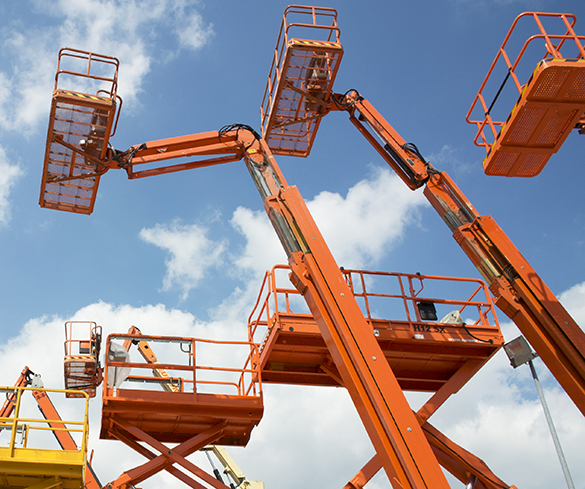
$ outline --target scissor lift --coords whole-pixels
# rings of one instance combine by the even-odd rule
[[[585,112],[585,51],[583,45],[585,37],[576,35],[573,29],[577,17],[567,14],[526,12],[516,18],[486,76],[467,115],[467,122],[476,125],[477,131],[474,141],[476,145],[484,147],[487,153],[483,163],[485,173],[489,175],[532,177],[540,173],[552,155],[557,152],[569,134],[580,122]],[[493,120],[492,110],[506,83],[511,78],[518,94],[518,99],[511,113],[505,121]],[[520,61],[529,51],[530,44],[536,41],[543,41],[545,54],[526,83],[522,84],[518,78],[517,73]],[[514,29],[519,27],[519,21],[524,18],[531,18],[536,22],[537,33],[527,39],[515,59],[511,54],[513,43],[508,44]],[[486,98],[486,87],[504,63],[507,71],[502,84],[490,103]],[[547,20],[550,24],[554,32],[546,33],[544,25]],[[559,21],[553,25],[552,20]]]
[[[344,49],[339,41],[339,29],[337,25],[337,13],[334,9],[291,5],[285,10],[278,39],[261,106],[261,117],[263,134],[272,152],[278,155],[305,156],[309,154],[321,117],[326,114],[330,94]],[[300,38],[305,33],[310,33],[310,39]]]
[[[210,444],[244,446],[248,443],[252,430],[259,422],[263,413],[261,382],[258,367],[257,345],[247,342],[216,341],[191,338],[143,335],[137,334],[110,335],[107,339],[100,439],[119,440],[149,459],[146,463],[127,471],[108,486],[114,488],[135,485],[162,470],[167,470],[191,487],[201,487],[192,474],[219,489],[226,489],[224,485],[184,458]],[[235,349],[246,354],[244,367],[235,368],[204,364],[197,356],[197,347],[203,343],[209,348]],[[138,362],[131,362],[123,345],[123,341],[157,343],[158,361],[155,373],[150,357]],[[175,347],[172,363],[166,363],[160,352],[165,344]],[[159,390],[164,382],[177,388]],[[181,465],[189,474],[179,471],[173,464]],[[157,457],[146,445],[161,453]],[[160,376],[161,369],[169,376]],[[178,444],[171,448],[166,443]]]
[[[355,270],[341,270],[371,327],[371,334],[375,336],[402,390],[440,392],[444,399],[461,388],[502,346],[503,339],[486,285],[482,280]],[[299,292],[289,284],[282,287],[282,276],[291,269],[285,265],[278,265],[266,274],[257,302],[248,322],[249,340],[260,343],[260,360],[262,381],[286,384],[342,386],[339,374],[313,316],[302,308],[302,299]],[[442,299],[435,295],[449,286],[462,294],[454,298]]]
[[[63,48],[60,52],[52,100],[39,203],[44,207],[86,214],[92,213],[101,174],[108,170],[102,163],[108,149],[108,141],[115,129],[117,101],[117,80],[119,61],[115,58],[68,48]],[[63,79],[68,86],[79,87],[77,91],[61,88]]]
[[[27,390],[36,395],[50,393],[54,395],[62,393],[68,394],[69,391],[45,389],[37,387],[0,387],[0,392],[4,392],[14,398],[14,406],[9,416],[0,418],[0,434],[6,435],[8,444],[0,447],[0,487],[8,489],[22,489],[32,487],[39,489],[51,488],[78,489],[83,486],[87,460],[88,414],[88,396],[82,392],[75,392],[75,397],[85,397],[85,410],[79,420],[40,419],[29,416],[23,409],[27,398],[32,399],[32,396],[25,396]],[[47,448],[41,434],[48,430],[61,435],[65,432],[70,435],[77,433],[81,436],[80,448],[75,447],[52,449]]]

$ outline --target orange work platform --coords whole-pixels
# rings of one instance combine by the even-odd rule
[[[402,389],[409,390],[436,392],[454,377],[463,375],[466,381],[502,346],[503,340],[486,286],[480,280],[353,270],[342,270],[345,277]],[[312,315],[302,307],[301,296],[295,288],[276,285],[290,268],[280,264],[267,273],[255,308],[249,319],[250,341],[259,341],[263,382],[290,384],[339,386],[342,382]],[[437,299],[447,286],[456,289],[463,299]]]
[[[334,9],[315,7],[307,7],[293,5],[285,10],[261,107],[261,119],[263,136],[272,152],[277,155],[308,156],[322,116],[328,112],[329,101],[332,88],[343,52],[339,39],[339,29],[337,25],[337,13]],[[301,38],[304,33],[308,33],[307,39]]]
[[[43,207],[87,214],[92,212],[101,174],[106,171],[101,162],[108,149],[108,141],[115,129],[117,102],[116,92],[117,88],[118,59],[68,48],[60,50],[51,108],[39,204]],[[62,80],[71,87],[75,87],[75,91],[61,88]]]
[[[67,321],[65,325],[66,338],[65,343],[64,370],[65,388],[85,392],[91,397],[95,397],[97,386],[101,383],[102,377],[99,359],[102,332],[102,328],[94,322],[86,321]],[[68,392],[66,397],[80,397],[74,392]]]
[[[581,127],[581,120],[585,112],[585,51],[583,47],[584,36],[577,36],[573,30],[576,18],[569,14],[554,14],[529,12],[517,17],[495,59],[467,115],[467,121],[477,126],[478,130],[475,139],[475,144],[486,148],[487,154],[483,162],[485,173],[489,175],[532,177],[540,173],[552,155],[557,152],[574,127]],[[496,121],[492,115],[493,106],[510,78],[517,89],[518,100],[506,121]],[[542,40],[545,50],[545,55],[531,75],[527,83],[521,84],[517,75],[522,58],[528,56],[530,43]],[[515,60],[510,54],[511,36],[519,21],[526,16],[536,21],[538,33],[527,39]],[[503,63],[508,71],[491,104],[484,97],[488,84]],[[544,26],[546,20],[552,28],[562,29],[559,34],[547,33]],[[472,113],[484,110],[481,119],[472,119]]]
[[[101,439],[155,440],[160,443],[184,443],[201,436],[205,437],[204,444],[214,444],[245,446],[249,440],[251,431],[259,422],[263,413],[263,404],[257,358],[257,346],[246,342],[225,342],[199,339],[125,334],[121,335],[110,335],[108,339],[103,394]],[[122,343],[116,340],[146,341],[150,344],[157,343],[157,370],[165,370],[169,376],[161,377],[153,372],[153,364],[141,357],[132,362]],[[204,364],[207,357],[198,358],[197,347],[203,344],[202,355],[209,355],[211,360],[220,358],[223,366]],[[169,383],[178,389],[160,390],[163,383]],[[226,363],[239,361],[239,366],[225,367]]]

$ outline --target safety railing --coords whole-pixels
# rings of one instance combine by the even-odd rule
[[[41,436],[34,437],[33,433],[46,432],[68,432],[72,437],[78,439],[78,450],[74,451],[80,454],[84,463],[87,451],[88,433],[88,406],[89,398],[86,392],[28,387],[0,387],[0,393],[4,393],[14,401],[14,408],[10,417],[0,417],[0,435],[10,432],[7,448],[0,448],[0,464],[20,459],[27,459],[36,457],[35,453],[40,450],[52,450],[46,438]],[[77,397],[85,398],[85,407],[78,419],[74,420],[37,418],[26,414],[32,411],[23,409],[24,404],[23,397],[27,391],[36,392],[45,392],[53,395],[73,393]],[[44,457],[39,456],[39,462]],[[55,451],[62,452],[61,448]],[[34,399],[31,394],[30,399]]]
[[[286,154],[300,156],[306,156],[310,150],[320,117],[326,113],[324,109],[331,86],[335,78],[342,52],[339,42],[340,31],[337,22],[337,13],[334,9],[291,5],[285,10],[261,106],[261,121],[263,135],[274,154]]]
[[[130,389],[159,390],[162,383],[168,383],[176,388],[167,390],[169,394],[190,392],[199,393],[229,394],[240,396],[260,396],[261,392],[257,345],[251,342],[208,340],[209,339],[133,334],[113,334],[108,337],[106,348],[104,396],[116,396],[119,388]],[[127,340],[148,342],[149,346],[155,343],[158,363],[154,364],[142,358],[131,360],[130,353],[120,343]],[[165,370],[169,377],[162,377],[153,372],[153,364],[159,370]]]
[[[70,48],[62,48],[59,52],[58,62],[54,87],[55,91],[62,88],[62,83],[64,78],[72,77],[77,83],[73,82],[73,85],[87,92],[91,90],[86,86],[82,88],[79,84],[79,78],[94,82],[100,86],[95,92],[105,95],[113,101],[116,99],[117,91],[117,81],[119,66],[119,62],[117,58],[108,56]],[[69,89],[74,89],[69,81]]]
[[[353,270],[347,269],[342,272],[365,317],[372,326],[375,334],[377,321],[388,321],[391,325],[400,323],[409,329],[413,339],[420,332],[443,331],[445,325],[461,329],[472,342],[477,334],[489,332],[495,334],[500,332],[494,306],[486,285],[482,280],[413,274]],[[313,317],[299,293],[284,276],[291,270],[285,265],[277,265],[265,275],[257,301],[248,319],[249,342],[258,342],[261,351],[275,325],[292,318],[298,321],[312,321]]]
[[[532,12],[526,12],[521,14],[515,19],[490,68],[466,116],[466,121],[477,126],[477,132],[474,138],[474,142],[477,146],[484,147],[488,153],[494,140],[498,137],[499,129],[506,124],[506,110],[501,120],[496,120],[492,114],[497,100],[503,98],[508,81],[512,81],[512,92],[516,94],[514,98],[521,95],[528,81],[522,82],[518,74],[521,61],[528,52],[531,56],[537,48],[540,52],[530,59],[537,61],[544,59],[585,59],[584,36],[577,35],[573,29],[577,18],[571,14]],[[531,34],[519,48],[512,36],[515,30],[523,32],[521,28],[527,28],[526,23],[520,23],[525,19],[532,19],[535,23],[529,31]],[[531,64],[527,69],[525,80],[534,69],[535,64]],[[503,76],[501,83],[494,78]],[[545,30],[545,22],[549,31]],[[544,56],[541,54],[544,47]],[[535,49],[529,51],[531,47]]]
[[[98,357],[102,334],[102,327],[91,321],[67,321],[65,324],[65,340],[64,344],[65,356],[88,355]]]

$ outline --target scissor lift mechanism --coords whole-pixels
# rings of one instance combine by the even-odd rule
[[[131,179],[223,163],[243,159],[262,197],[265,209],[288,256],[292,283],[304,297],[326,343],[342,383],[347,388],[377,452],[377,459],[369,463],[362,472],[368,473],[377,465],[383,466],[393,486],[407,488],[448,488],[436,459],[450,467],[464,483],[477,478],[477,487],[506,487],[483,473],[480,462],[473,464],[471,455],[451,462],[435,452],[436,445],[427,441],[424,429],[404,398],[400,386],[352,292],[329,250],[297,189],[286,182],[266,141],[273,145],[276,153],[305,155],[309,153],[321,117],[332,109],[349,112],[351,121],[411,189],[425,187],[424,194],[451,230],[456,240],[486,280],[498,306],[515,322],[581,411],[585,414],[585,335],[491,217],[480,215],[444,171],[440,172],[426,162],[415,146],[406,143],[373,107],[354,90],[342,95],[330,92],[341,52],[338,48],[338,30],[330,9],[326,26],[318,25],[318,8],[294,6],[294,14],[303,13],[312,19],[302,27],[312,26],[316,32],[327,30],[337,37],[326,39],[321,51],[310,40],[295,40],[287,29],[296,23],[287,23],[285,15],[272,69],[262,110],[264,139],[248,126],[233,125],[217,131],[150,142],[132,147],[122,153],[109,148],[96,165],[95,174],[102,174],[110,168],[124,168]],[[56,176],[46,161],[41,192],[42,197],[53,182],[64,182],[83,190],[87,180],[92,182],[92,203],[97,189],[97,181],[93,173]],[[135,166],[184,156],[196,157],[194,161],[135,172]],[[75,212],[90,213],[92,206],[58,206],[41,198],[41,205]],[[301,66],[289,61],[301,54],[292,55],[304,44],[309,62]],[[83,158],[96,156],[80,142],[73,152]],[[49,126],[48,146],[60,139],[53,124]],[[55,119],[56,104],[52,105],[51,122]],[[285,39],[281,55],[280,39]],[[293,97],[295,110],[290,110]]]

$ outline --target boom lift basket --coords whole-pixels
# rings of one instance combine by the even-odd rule
[[[273,154],[306,157],[310,152],[322,116],[327,113],[332,88],[343,52],[339,39],[340,30],[337,26],[337,13],[334,9],[293,5],[285,9],[280,31],[261,106],[261,119],[263,136]],[[311,37],[306,39],[294,37],[305,33]]]
[[[92,213],[101,174],[109,168],[103,164],[108,148],[108,141],[115,131],[115,125],[117,102],[117,79],[119,63],[116,58],[64,47],[60,52],[52,100],[39,204],[44,207],[84,214]],[[63,80],[68,88],[62,88]]]
[[[77,489],[83,486],[87,460],[88,414],[88,396],[82,392],[70,392],[62,390],[52,390],[35,387],[18,387],[0,387],[0,391],[15,397],[15,406],[10,417],[0,418],[0,438],[4,437],[9,442],[0,447],[0,480],[4,489],[23,489],[29,487],[58,487],[64,489]],[[25,391],[31,391],[31,393],[72,394],[76,397],[85,398],[85,411],[75,420],[35,418],[36,409],[30,410],[25,400],[34,398]],[[53,434],[66,432],[78,438],[77,449],[47,448],[47,430]]]
[[[91,397],[95,397],[97,387],[101,382],[102,376],[99,358],[102,334],[102,328],[94,322],[86,321],[67,321],[65,325],[66,338],[65,343],[64,370],[65,388],[85,392]],[[68,392],[66,397],[81,397],[74,392]],[[84,331],[80,332],[83,327]]]
[[[402,389],[419,391],[436,392],[463,369],[470,378],[504,343],[487,287],[482,280],[354,270],[341,270],[345,277]],[[282,275],[290,270],[288,266],[278,265],[267,273],[256,305],[249,319],[249,340],[260,343],[260,358],[262,381],[289,384],[338,386],[340,377],[333,362],[314,318],[303,306],[299,292],[289,284],[282,287]],[[439,299],[439,294],[447,287],[452,290],[449,298]],[[422,311],[428,310],[432,307],[439,315],[426,317]]]
[[[573,15],[565,14],[526,12],[517,17],[496,56],[468,112],[466,121],[477,126],[477,132],[474,140],[475,144],[485,148],[487,154],[483,162],[484,172],[489,175],[532,177],[540,173],[552,154],[556,153],[574,127],[579,126],[585,111],[585,51],[583,45],[585,37],[576,35],[573,29],[577,18]],[[506,82],[511,79],[519,97],[507,120],[495,120],[492,115],[495,102],[502,93]],[[530,47],[535,47],[534,41],[544,42],[545,54],[525,84],[521,84],[518,75],[519,63]],[[520,26],[519,21],[525,17],[532,18],[537,25],[537,33],[528,38],[515,58],[509,53],[515,49],[510,41],[513,31]],[[498,71],[503,72],[503,63],[507,74],[491,102],[486,99],[487,86]],[[543,26],[547,22],[550,26],[548,34]]]

